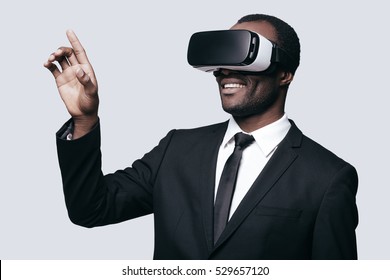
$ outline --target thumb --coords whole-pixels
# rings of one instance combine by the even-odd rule
[[[89,76],[80,68],[76,69],[76,76],[80,83],[86,87],[90,87],[94,85],[93,84]]]

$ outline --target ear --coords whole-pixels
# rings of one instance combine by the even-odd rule
[[[289,85],[292,81],[293,80],[294,74],[289,71],[284,71],[283,69],[280,73],[280,86],[289,86]]]

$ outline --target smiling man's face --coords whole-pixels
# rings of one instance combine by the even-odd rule
[[[279,97],[280,81],[276,73],[265,75],[246,75],[233,71],[233,70],[221,69],[220,74],[217,78],[221,99],[223,109],[232,115],[238,117],[244,117],[261,114],[267,111],[273,106],[279,106],[277,101]],[[246,22],[234,25],[231,29],[243,29],[253,31],[261,35],[274,42],[277,42],[276,32],[273,26],[267,22],[264,21],[260,22]]]

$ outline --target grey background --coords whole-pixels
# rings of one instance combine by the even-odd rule
[[[389,50],[388,27],[390,23],[384,1],[375,0],[369,1],[192,1],[77,1],[26,1],[0,2],[1,65],[0,70],[1,83],[0,122],[1,134],[0,157],[0,259],[151,259],[153,251],[153,217],[149,216],[115,225],[92,229],[85,229],[74,225],[68,220],[63,198],[55,145],[54,133],[68,119],[68,115],[58,95],[52,75],[41,65],[58,46],[68,45],[65,34],[66,28],[74,29],[87,50],[98,77],[101,101],[102,147],[105,174],[127,166],[152,148],[170,129],[195,127],[222,121],[228,118],[220,107],[217,87],[212,75],[191,69],[186,62],[186,50],[189,36],[196,31],[228,28],[243,15],[256,12],[276,15],[291,24],[300,36],[302,47],[302,61],[289,92],[287,113],[306,134],[354,165],[359,170],[360,182],[357,200],[360,213],[360,223],[357,230],[359,254],[360,259],[390,259],[390,226],[387,218],[390,208],[388,201],[390,193],[388,180],[389,158],[388,107],[389,99],[388,80]]]

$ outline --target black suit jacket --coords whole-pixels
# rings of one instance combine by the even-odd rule
[[[67,208],[71,221],[81,226],[90,227],[116,223],[154,212],[155,234],[154,259],[357,259],[355,231],[358,221],[355,199],[358,181],[356,171],[352,166],[302,134],[291,120],[292,127],[242,201],[215,246],[213,242],[213,204],[217,153],[227,127],[227,123],[187,130],[173,130],[150,152],[141,159],[134,162],[132,167],[104,176],[101,171],[100,132],[99,125],[91,132],[82,138],[72,141],[57,139],[57,146]]]

